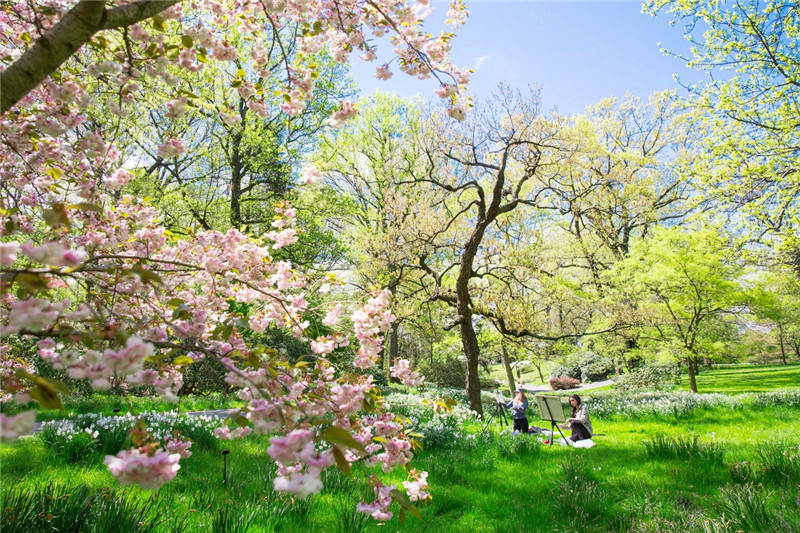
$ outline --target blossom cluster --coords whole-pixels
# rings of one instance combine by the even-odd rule
[[[121,450],[116,456],[108,455],[104,461],[111,473],[121,485],[135,484],[145,489],[157,490],[166,483],[174,478],[180,468],[179,461],[181,457],[181,453],[170,453],[164,450],[157,450],[150,454],[144,452],[140,449]]]

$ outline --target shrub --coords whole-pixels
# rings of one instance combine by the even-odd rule
[[[698,409],[714,407],[724,407],[730,409],[739,409],[743,408],[748,397],[744,395],[732,396],[721,394],[699,394],[683,391],[677,392],[648,392],[632,394],[626,393],[597,394],[584,400],[593,416],[604,417],[608,416],[621,415],[628,417],[644,417],[648,416],[678,418],[685,416]]]
[[[428,382],[433,383],[441,387],[464,388],[465,384],[466,368],[466,362],[456,357],[451,357],[438,358],[434,359],[432,363],[430,361],[423,359],[419,361],[417,370],[424,376]],[[479,375],[480,384],[482,389],[488,389],[495,388],[497,384],[486,375]]]
[[[590,351],[580,351],[572,354],[567,357],[561,365],[555,367],[551,372],[551,377],[569,377],[580,380],[586,383],[603,380],[614,372],[613,360]]]
[[[549,378],[549,386],[554,390],[566,390],[575,388],[580,385],[580,381],[576,379],[566,376],[560,377]]]
[[[655,364],[642,366],[633,371],[614,378],[615,388],[622,391],[631,390],[645,389],[664,390],[670,388],[676,381],[680,377],[678,369],[675,365],[664,365]]]
[[[447,357],[445,358],[438,358],[431,361],[424,360],[420,361],[418,369],[425,377],[428,382],[431,382],[443,387],[463,387],[465,382],[466,368],[465,362],[455,357]]]

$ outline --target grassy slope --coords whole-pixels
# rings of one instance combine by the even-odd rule
[[[742,366],[704,370],[697,377],[698,392],[740,393],[745,392],[762,392],[780,388],[793,389],[800,389],[800,364],[793,364],[789,365],[762,365]],[[682,389],[689,391],[688,376],[684,375],[681,384]]]

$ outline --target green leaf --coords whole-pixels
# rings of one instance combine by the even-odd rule
[[[70,228],[70,223],[65,206],[62,204],[58,203],[53,205],[53,209],[45,209],[42,213],[42,217],[49,226],[55,229],[64,226],[68,229]]]
[[[159,284],[161,283],[161,279],[159,275],[149,270],[144,268],[141,263],[138,263],[131,268],[131,272],[140,278],[143,282],[148,283]]]
[[[364,446],[355,439],[350,432],[338,427],[332,426],[325,429],[322,434],[323,439],[332,444],[336,444],[357,450],[363,453],[366,453]]]
[[[179,307],[185,303],[183,299],[177,298],[173,298],[169,300],[168,299],[167,304],[168,306],[174,309]]]
[[[194,363],[195,361],[191,358],[187,356],[183,355],[174,358],[172,363],[180,367],[186,366]]]
[[[61,383],[37,376],[33,376],[33,380],[37,383],[30,391],[31,397],[36,400],[45,408],[63,410],[63,407],[58,392],[66,392],[66,387]]]
[[[164,23],[165,22],[163,18],[159,15],[155,15],[150,19],[152,22],[154,28],[160,31],[164,31],[166,29]]]
[[[191,317],[191,308],[184,303],[179,305],[173,312],[172,317],[175,319],[187,319]]]
[[[406,495],[406,494],[396,489],[391,491],[392,499],[398,503],[401,507],[407,510],[412,513],[416,517],[422,521],[422,517],[418,510],[411,502]]]
[[[333,446],[332,451],[336,464],[340,471],[349,477],[351,474],[350,465],[345,458],[343,453],[337,446]]]
[[[192,48],[193,46],[193,41],[191,37],[187,35],[183,35],[181,38],[181,42],[185,48]]]

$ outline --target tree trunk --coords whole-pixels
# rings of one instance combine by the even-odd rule
[[[540,380],[542,383],[546,383],[546,381],[543,375],[541,368],[541,364],[533,363],[537,371],[540,378]]]
[[[696,393],[698,392],[696,380],[697,370],[697,359],[694,357],[689,357],[687,360],[687,366],[689,377],[690,384],[690,388],[692,392]]]
[[[792,343],[797,359],[800,360],[800,342],[793,340]]]
[[[482,408],[480,385],[478,371],[479,363],[478,363],[480,352],[477,337],[472,322],[472,313],[468,308],[465,314],[461,315],[460,331],[462,338],[462,343],[466,358],[466,391],[470,406],[470,409],[482,416],[483,413]]]
[[[505,343],[501,341],[501,355],[503,364],[505,369],[509,387],[510,392],[513,397],[515,389],[515,384],[513,374],[508,355]]]
[[[230,203],[230,222],[234,228],[241,229],[242,220],[241,213],[241,206],[240,202],[242,193],[242,184],[243,172],[241,156],[239,146],[242,138],[241,131],[233,136],[231,147],[231,180]]]
[[[389,350],[388,357],[384,357],[384,372],[387,383],[390,381],[390,367],[398,357],[399,351],[399,347],[398,343],[399,337],[398,333],[399,325],[397,321],[392,323],[389,335]]]
[[[783,365],[787,365],[785,349],[784,337],[783,326],[779,324],[779,337],[780,351]]]

